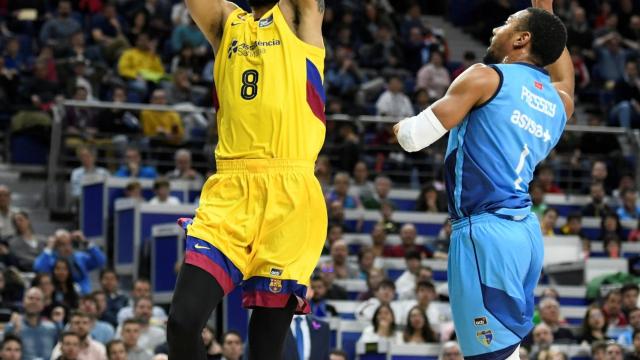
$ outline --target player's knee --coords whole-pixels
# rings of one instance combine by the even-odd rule
[[[191,337],[197,335],[202,331],[197,329],[200,324],[199,320],[192,316],[189,316],[188,312],[181,314],[178,312],[174,312],[172,311],[167,322],[167,334],[169,341],[174,340],[180,338]]]

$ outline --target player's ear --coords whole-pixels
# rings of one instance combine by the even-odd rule
[[[513,47],[516,49],[520,49],[525,47],[530,43],[531,39],[531,33],[527,31],[520,31],[516,33],[516,36],[513,43]]]

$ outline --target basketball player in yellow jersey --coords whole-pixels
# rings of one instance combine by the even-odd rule
[[[323,0],[248,0],[253,13],[247,13],[230,2],[222,0],[185,0],[192,17],[213,46],[215,54],[214,74],[219,140],[216,150],[217,172],[204,185],[195,219],[183,223],[187,231],[185,262],[181,269],[174,294],[168,324],[168,338],[171,360],[205,360],[207,355],[200,334],[210,314],[224,296],[240,285],[243,291],[243,306],[253,309],[249,326],[249,350],[251,359],[276,360],[282,358],[282,347],[294,313],[308,313],[310,309],[305,297],[310,276],[317,263],[326,237],[327,213],[321,188],[314,174],[314,163],[325,139],[323,72],[325,53],[321,29],[325,5]]]

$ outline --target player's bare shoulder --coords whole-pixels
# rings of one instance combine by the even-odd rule
[[[322,33],[322,26],[325,9],[325,0],[280,0],[279,3],[280,8],[288,24],[297,37],[306,43],[319,48],[324,48],[324,43]]]
[[[239,7],[233,3],[225,0],[184,0],[194,21],[211,44],[216,52],[220,44],[225,24],[230,14]]]

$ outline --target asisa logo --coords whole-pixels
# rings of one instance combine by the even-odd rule
[[[551,135],[548,129],[545,129],[542,125],[538,124],[531,118],[527,114],[522,113],[518,110],[514,110],[511,117],[511,122],[532,135],[538,138],[543,140],[545,143],[551,141]]]

